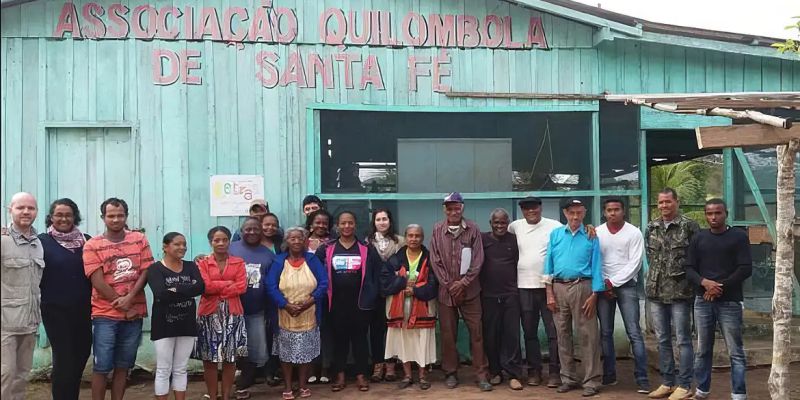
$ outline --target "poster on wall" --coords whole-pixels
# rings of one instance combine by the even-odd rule
[[[264,199],[264,181],[263,176],[257,175],[215,175],[210,177],[210,216],[247,216],[252,201],[256,199]]]

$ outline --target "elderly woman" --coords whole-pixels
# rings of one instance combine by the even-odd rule
[[[244,294],[247,288],[247,278],[244,259],[228,254],[231,233],[226,227],[218,226],[208,231],[208,238],[214,253],[196,260],[205,285],[205,291],[201,298],[198,313],[198,337],[193,357],[203,361],[204,377],[208,392],[207,397],[213,400],[217,398],[218,380],[217,363],[223,363],[222,380],[222,400],[230,400],[234,378],[236,358],[247,356],[247,334],[240,295]]]
[[[320,325],[323,300],[327,293],[328,283],[327,273],[319,259],[308,252],[306,247],[307,233],[302,227],[294,227],[286,231],[283,247],[284,252],[278,255],[269,270],[264,286],[275,305],[273,320],[277,320],[273,341],[273,354],[280,358],[286,388],[281,397],[286,400],[294,399],[292,374],[294,366],[298,367],[299,397],[304,398],[311,396],[311,391],[306,387],[310,364],[320,353]]]
[[[398,388],[406,388],[412,385],[412,362],[419,364],[419,384],[421,389],[426,390],[431,387],[425,376],[425,366],[436,361],[435,325],[436,321],[436,299],[438,291],[438,283],[430,264],[428,251],[422,244],[424,236],[423,230],[419,225],[411,224],[405,230],[406,245],[385,263],[380,278],[382,295],[386,296],[386,315],[388,329],[385,354],[386,358],[396,357],[403,362],[404,377],[400,383]]]
[[[81,376],[91,351],[92,342],[91,299],[92,286],[84,273],[84,265],[82,257],[83,248],[88,237],[77,228],[81,221],[81,214],[75,202],[67,197],[52,202],[45,222],[48,232],[39,234],[44,253],[45,266],[40,284],[41,294],[41,311],[44,327],[51,344],[53,356],[52,375],[52,398],[56,400],[78,400],[80,391]]]

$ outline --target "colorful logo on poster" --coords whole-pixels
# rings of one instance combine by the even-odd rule
[[[228,216],[247,215],[250,204],[254,199],[264,198],[263,185],[263,177],[255,175],[219,175],[211,177],[210,187],[211,189],[211,197],[210,199],[212,216]]]

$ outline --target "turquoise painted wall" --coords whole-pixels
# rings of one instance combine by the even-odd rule
[[[376,47],[347,45],[344,49],[319,43],[318,19],[327,8],[390,10],[397,25],[410,10],[427,16],[431,13],[512,16],[515,41],[526,37],[529,17],[541,17],[550,50],[530,50],[446,48],[452,75],[444,81],[455,91],[566,93],[600,94],[605,93],[763,91],[800,91],[800,63],[751,46],[711,43],[713,50],[689,47],[684,39],[666,35],[604,40],[600,28],[498,0],[436,1],[402,0],[326,1],[292,0],[271,2],[295,10],[299,23],[297,39],[290,45],[245,44],[241,50],[222,41],[148,40],[80,40],[52,38],[64,2],[39,1],[2,9],[1,48],[2,181],[0,198],[6,205],[12,194],[23,189],[38,196],[41,208],[68,192],[87,186],[83,174],[58,173],[82,163],[100,173],[104,183],[80,205],[86,220],[95,218],[93,235],[99,233],[97,199],[128,191],[110,189],[126,178],[133,187],[131,226],[144,227],[157,253],[163,233],[175,230],[189,234],[191,255],[208,250],[204,232],[213,225],[238,225],[236,218],[210,218],[208,178],[216,174],[263,174],[271,208],[287,226],[299,221],[300,201],[308,189],[307,153],[315,144],[306,142],[307,107],[316,104],[473,108],[480,109],[546,105],[563,108],[574,107],[588,102],[449,98],[432,90],[432,77],[421,76],[418,91],[409,91],[408,57],[436,57],[443,50],[435,47]],[[293,51],[305,61],[310,52],[326,57],[342,52],[377,57],[386,89],[345,89],[343,64],[333,61],[334,89],[324,88],[318,77],[316,88],[281,87],[263,88],[257,79],[256,53],[274,50],[281,70]],[[201,68],[191,73],[202,78],[202,85],[154,85],[152,74],[152,51],[158,48],[201,52]],[[128,132],[128,138],[118,139],[125,157],[68,156],[99,151],[97,141],[86,140],[61,144],[53,136],[65,129],[110,127]],[[261,1],[152,1],[154,7],[194,5],[222,9],[238,5],[252,11]],[[357,86],[362,68],[356,67],[353,74]],[[145,2],[124,1],[131,9]],[[75,1],[79,13],[86,2]],[[106,9],[113,2],[99,1]]]

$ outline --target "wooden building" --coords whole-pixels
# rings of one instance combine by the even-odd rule
[[[601,199],[619,195],[628,202],[631,221],[638,225],[653,216],[649,201],[653,167],[702,157],[707,194],[723,196],[731,207],[731,220],[738,226],[774,225],[775,179],[774,150],[698,151],[693,128],[732,124],[727,118],[670,114],[602,101],[602,94],[800,91],[800,59],[768,47],[775,39],[653,23],[564,0],[331,0],[125,1],[2,1],[2,53],[2,201],[21,189],[36,194],[43,210],[54,198],[74,198],[86,217],[83,229],[93,235],[102,231],[98,205],[109,196],[125,198],[131,206],[130,226],[144,228],[152,244],[170,230],[187,233],[191,255],[209,251],[205,233],[212,225],[238,226],[238,217],[211,217],[212,175],[262,175],[266,200],[285,226],[301,223],[300,202],[305,194],[319,194],[332,210],[354,209],[364,230],[370,209],[385,207],[392,209],[402,226],[413,221],[429,228],[441,215],[440,200],[445,192],[461,191],[467,200],[467,215],[488,230],[488,213],[499,206],[519,215],[515,200],[532,194],[545,198],[545,216],[559,218],[559,199],[581,195],[590,205],[589,222],[601,223]],[[747,305],[762,309],[771,295],[768,251],[762,250]]]

